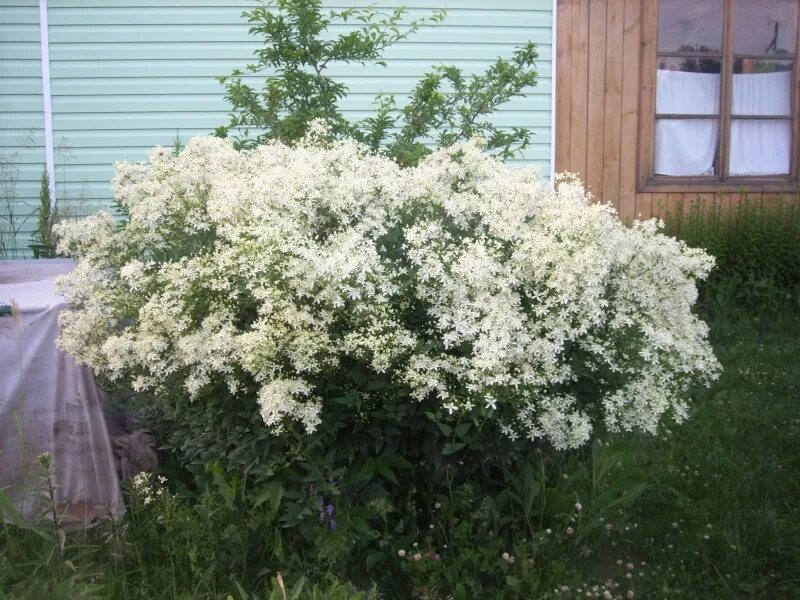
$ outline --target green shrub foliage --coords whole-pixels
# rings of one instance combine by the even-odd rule
[[[501,129],[491,123],[490,116],[498,107],[513,97],[524,96],[523,90],[536,84],[535,60],[537,52],[533,43],[517,48],[510,60],[500,58],[482,74],[468,76],[454,66],[436,66],[417,83],[407,104],[399,109],[394,95],[382,95],[377,98],[375,114],[360,121],[348,121],[338,105],[347,95],[348,87],[325,73],[335,63],[387,66],[381,59],[384,50],[427,25],[442,22],[445,12],[435,12],[428,18],[404,23],[405,9],[399,8],[387,15],[370,8],[323,11],[321,0],[275,0],[244,13],[251,25],[250,32],[264,39],[264,46],[256,50],[256,62],[219,79],[226,89],[226,98],[232,109],[229,124],[216,130],[219,137],[234,137],[237,148],[250,148],[274,139],[289,143],[302,139],[313,119],[321,119],[328,123],[334,136],[351,136],[375,150],[381,149],[404,166],[415,164],[434,147],[448,146],[480,135],[486,140],[486,148],[507,159],[530,143],[530,132],[523,128]],[[351,30],[334,37],[327,35],[330,26],[355,23]],[[262,91],[256,90],[250,76],[266,76]]]

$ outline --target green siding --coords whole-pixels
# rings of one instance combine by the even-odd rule
[[[217,0],[49,0],[49,29],[54,139],[58,150],[55,157],[58,204],[76,212],[88,212],[110,203],[110,181],[115,160],[143,160],[152,145],[171,145],[178,131],[182,140],[207,133],[227,121],[223,87],[214,79],[250,62],[259,42],[250,36],[241,13],[254,3]],[[533,144],[517,164],[537,164],[546,175],[550,169],[552,0],[498,0],[492,5],[482,0],[337,0],[326,3],[331,7],[376,5],[383,10],[405,5],[414,19],[444,7],[449,12],[443,24],[425,29],[385,52],[388,67],[334,66],[328,72],[345,80],[352,92],[342,107],[354,119],[368,115],[376,93],[395,93],[401,101],[432,64],[454,64],[469,72],[481,72],[499,56],[509,57],[516,46],[533,39],[539,45],[539,84],[527,98],[511,101],[495,118],[501,126],[525,126],[534,130]],[[19,67],[18,60],[29,51],[24,35],[32,35],[38,43],[38,25],[19,11],[2,8],[4,18],[14,19],[14,37],[3,38],[4,56],[14,60],[8,66],[17,103],[22,108],[39,93],[33,82]],[[4,113],[0,117],[4,141],[16,120]]]
[[[2,86],[0,97],[0,259],[26,255],[31,232],[36,222],[34,212],[37,207],[40,179],[44,166],[43,113],[38,1],[3,3],[0,9],[0,79]],[[19,230],[18,235],[12,237],[12,227]],[[10,214],[15,216],[13,227],[10,221]]]

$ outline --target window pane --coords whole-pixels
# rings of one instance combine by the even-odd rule
[[[718,132],[718,119],[657,119],[655,131],[655,175],[686,176],[716,175],[715,160],[717,152]]]
[[[659,2],[659,17],[658,48],[659,52],[689,51],[694,52],[721,52],[722,48],[723,16],[723,0],[667,0]]]
[[[735,7],[735,54],[764,54],[768,53],[785,54],[794,54],[796,50],[796,33],[798,0],[736,0]],[[671,2],[662,2],[662,4],[671,4]]]
[[[746,115],[791,116],[792,83],[793,79],[792,63],[788,61],[763,61],[745,60],[744,64],[734,65],[734,72],[732,86],[732,115]]]
[[[731,124],[730,175],[785,175],[790,173],[791,141],[791,122],[787,120],[740,120],[734,119]]]
[[[719,113],[720,99],[720,80],[719,69],[714,73],[692,72],[677,70],[658,69],[656,87],[656,114],[694,114],[715,115]],[[680,62],[688,59],[664,59]]]
[[[699,54],[698,56],[682,57],[663,57],[659,56],[657,60],[658,69],[664,70],[707,73],[721,73],[721,59],[712,57],[705,57]]]

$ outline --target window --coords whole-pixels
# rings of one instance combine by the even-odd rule
[[[729,186],[768,187],[798,181],[798,72],[796,59],[798,51],[798,0],[660,0],[652,6],[650,28],[643,22],[645,36],[652,32],[655,40],[643,46],[651,55],[643,63],[642,117],[645,123],[640,144],[640,187],[652,189],[682,185],[686,190]]]

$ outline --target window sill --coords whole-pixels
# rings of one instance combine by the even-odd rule
[[[725,182],[710,180],[706,178],[676,177],[653,177],[637,190],[641,193],[718,193],[744,192],[759,193],[787,193],[796,194],[800,189],[800,182],[796,179],[768,177],[731,178]]]

